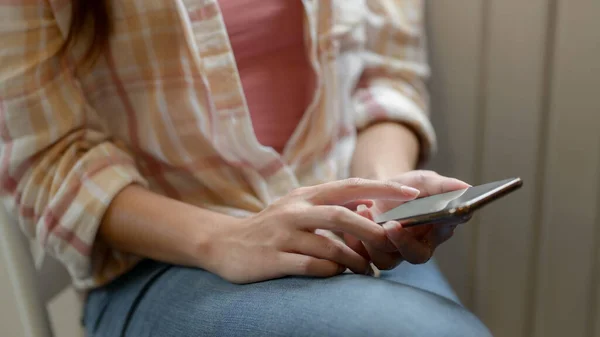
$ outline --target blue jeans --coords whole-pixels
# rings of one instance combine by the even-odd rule
[[[460,305],[455,295],[433,262],[417,266],[405,263],[390,272],[383,272],[380,279],[359,275],[347,274],[325,279],[293,277],[246,285],[232,284],[204,270],[179,267],[146,260],[130,272],[108,285],[90,292],[85,309],[84,322],[88,336],[103,337],[133,336],[138,337],[154,336],[165,337],[239,336],[243,337],[266,336],[320,337],[355,336],[441,336],[480,337],[491,336],[479,320]]]

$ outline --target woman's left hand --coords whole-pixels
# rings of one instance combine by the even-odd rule
[[[446,225],[442,226],[424,225],[408,228],[403,228],[399,222],[389,222],[384,225],[388,238],[397,249],[390,251],[384,251],[378,250],[366,244],[349,235],[344,235],[344,239],[347,245],[364,257],[369,259],[378,268],[382,270],[392,269],[405,260],[414,264],[426,263],[432,256],[435,249],[452,236],[456,225]],[[467,188],[471,185],[456,179],[442,176],[432,171],[412,171],[389,179],[420,190],[419,198],[460,189]],[[372,219],[377,215],[399,206],[402,202],[390,200],[374,200],[372,207],[359,207],[357,211],[362,216]]]

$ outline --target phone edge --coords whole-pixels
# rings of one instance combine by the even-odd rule
[[[439,220],[437,222],[446,222],[442,220],[446,220],[449,221],[463,217],[468,220],[473,212],[479,209],[495,200],[497,200],[518,189],[523,186],[523,182],[520,177],[516,177],[506,184],[501,186],[494,190],[486,197],[480,199],[470,204],[457,208],[452,209],[448,211],[441,211],[425,214],[418,217],[412,218],[407,221],[402,223],[404,227],[411,227],[433,223],[433,219]],[[392,220],[402,222],[403,219]],[[446,214],[446,216],[437,217],[443,215]],[[383,223],[377,222],[381,225]]]

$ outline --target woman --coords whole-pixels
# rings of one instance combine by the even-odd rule
[[[426,226],[410,232],[394,221],[381,227],[370,220],[373,215],[413,198],[467,187],[465,183],[430,172],[410,171],[427,158],[435,141],[429,120],[423,79],[427,76],[422,21],[422,0],[319,1],[247,0],[65,1],[0,1],[0,65],[0,132],[2,141],[1,178],[4,201],[26,233],[68,268],[76,287],[88,292],[84,324],[89,336],[487,336],[487,330],[461,306],[433,263],[411,266],[428,260],[436,247],[451,235],[452,229]],[[379,279],[361,275],[373,273],[370,263],[384,271]],[[348,269],[355,274],[336,276]]]

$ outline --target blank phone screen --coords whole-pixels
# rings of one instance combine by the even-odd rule
[[[516,180],[514,178],[476,186],[466,189],[449,192],[426,197],[414,200],[403,204],[385,213],[381,214],[375,218],[375,222],[380,223],[395,220],[410,219],[418,216],[446,211],[450,211],[457,208],[468,206],[482,199],[491,194],[498,192]]]

